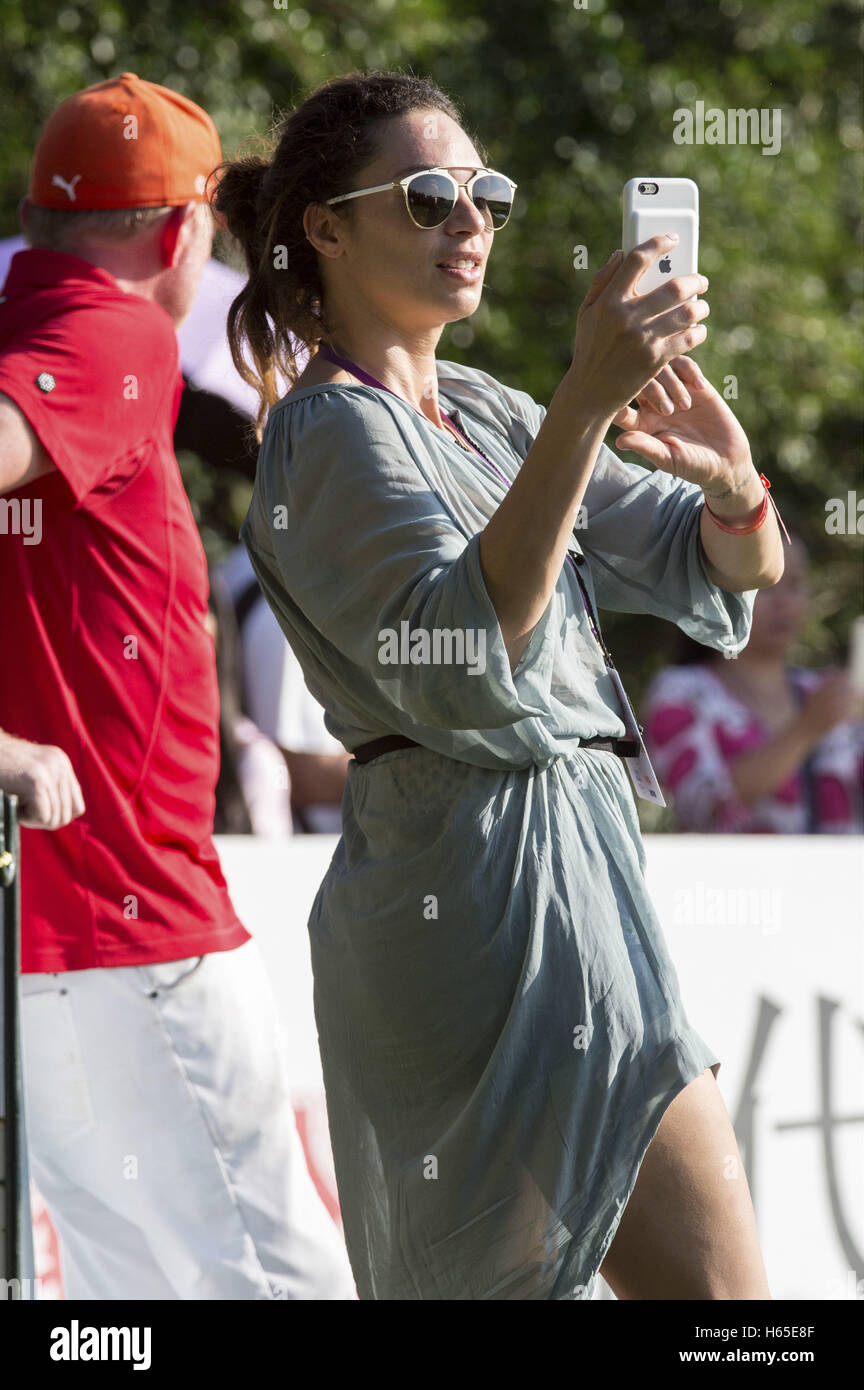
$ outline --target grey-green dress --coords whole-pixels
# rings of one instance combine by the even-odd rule
[[[492,469],[400,399],[365,384],[309,386],[272,408],[260,452],[253,498],[241,532],[262,587],[332,731],[347,749],[395,731],[421,743],[349,767],[342,807],[343,830],[309,918],[315,1008],[335,1167],[348,1251],[361,1299],[588,1299],[649,1144],[671,1099],[718,1058],[691,1026],[643,875],[646,862],[633,793],[624,763],[611,752],[579,748],[580,737],[627,733],[569,562],[513,675],[479,563],[478,536],[507,491]],[[623,461],[602,446],[585,497],[588,524],[574,528],[573,547],[595,608],[659,615],[710,647],[735,655],[748,642],[755,592],[722,592],[706,576],[698,531],[702,494],[698,486]],[[479,370],[442,360],[437,364],[440,404],[512,481],[543,419],[544,407]],[[419,629],[485,629],[485,673],[464,664],[384,664],[378,633]]]

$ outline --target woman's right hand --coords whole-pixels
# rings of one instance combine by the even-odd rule
[[[580,394],[595,413],[612,417],[638,395],[672,358],[683,354],[704,342],[708,329],[699,322],[710,312],[706,301],[691,298],[706,289],[708,281],[698,273],[674,277],[646,295],[638,294],[635,287],[647,268],[676,244],[666,234],[658,235],[635,247],[626,258],[619,249],[596,275],[578,312],[572,364],[569,371]]]
[[[846,670],[840,669],[829,673],[820,683],[806,695],[800,717],[802,723],[811,737],[815,739],[821,738],[838,724],[846,720],[853,720],[859,715],[860,699]]]

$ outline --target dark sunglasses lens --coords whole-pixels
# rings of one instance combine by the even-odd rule
[[[442,224],[453,210],[454,204],[452,185],[447,179],[437,174],[423,173],[414,177],[408,186],[408,202],[414,220],[423,228],[433,228]]]
[[[473,197],[475,204],[486,216],[493,229],[501,227],[507,222],[513,207],[513,193],[508,183],[501,176],[489,175],[478,179],[473,188]]]

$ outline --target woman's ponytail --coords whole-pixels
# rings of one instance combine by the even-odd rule
[[[218,224],[226,228],[242,249],[249,273],[256,266],[260,256],[260,249],[257,244],[260,234],[260,218],[258,212],[258,203],[264,179],[271,166],[263,157],[252,155],[219,166],[222,173],[211,202]]]

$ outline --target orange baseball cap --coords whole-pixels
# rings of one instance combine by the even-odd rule
[[[145,81],[132,72],[91,86],[64,100],[49,117],[35,151],[28,198],[35,206],[70,211],[175,206],[193,201],[203,201],[215,184],[209,177],[223,157],[214,123],[204,110],[189,99],[165,87]]]

